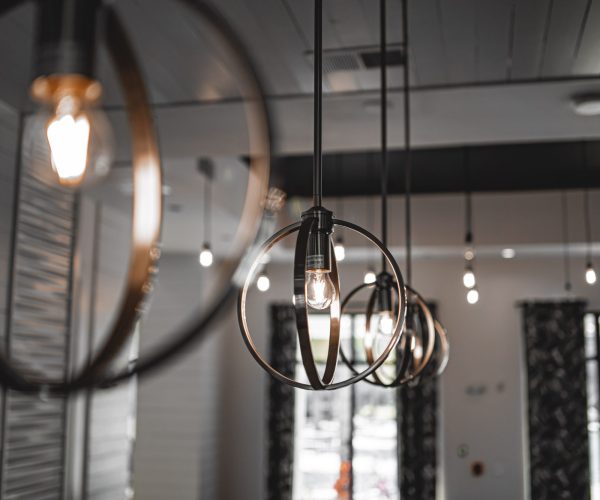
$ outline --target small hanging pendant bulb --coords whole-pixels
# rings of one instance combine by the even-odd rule
[[[597,279],[597,275],[595,270],[591,262],[588,262],[587,267],[586,265],[585,279],[587,284],[589,285],[593,285],[596,283]]]
[[[470,289],[474,287],[476,283],[476,279],[473,270],[469,267],[468,266],[465,270],[463,277],[463,282],[464,286],[468,289]]]
[[[256,284],[258,290],[262,292],[267,292],[270,288],[270,280],[266,272],[264,271],[262,272],[261,272],[257,279]]]
[[[477,289],[478,288],[471,288],[467,293],[466,298],[467,296],[467,302],[472,305],[476,304],[479,300],[479,293]]]
[[[342,237],[338,237],[336,240],[334,248],[335,257],[338,262],[344,261],[345,257],[345,248]]]
[[[376,275],[374,270],[370,267],[366,272],[363,279],[363,283],[366,284],[370,284],[375,283],[376,279]]]
[[[209,244],[205,242],[202,247],[201,251],[199,255],[199,262],[201,266],[207,268],[213,265],[214,257]]]

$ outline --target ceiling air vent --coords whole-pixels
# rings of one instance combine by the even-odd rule
[[[366,69],[380,68],[381,64],[381,56],[379,51],[364,51],[359,54],[363,64]],[[401,66],[404,62],[404,52],[398,49],[393,50],[388,50],[386,60],[387,58],[387,66]]]
[[[339,72],[352,72],[379,68],[381,64],[381,60],[378,46],[363,46],[361,47],[351,47],[339,49],[325,49],[323,52],[323,70],[324,74],[329,74]],[[387,60],[387,66],[401,66],[404,61],[404,54],[398,44],[390,44],[388,49]],[[314,53],[311,51],[307,51],[306,56],[312,65],[314,58]]]

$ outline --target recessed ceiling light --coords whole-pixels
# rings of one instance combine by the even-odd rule
[[[505,259],[511,259],[515,257],[516,253],[514,249],[510,248],[504,248],[501,252],[502,257]]]
[[[600,115],[600,94],[586,94],[573,97],[572,102],[573,109],[576,114],[583,116],[593,116]]]

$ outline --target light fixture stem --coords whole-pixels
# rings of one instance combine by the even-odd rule
[[[564,269],[564,274],[565,282],[564,287],[566,292],[570,292],[572,287],[570,275],[570,260],[569,237],[568,208],[567,192],[564,189],[561,196],[562,216],[563,247]]]
[[[204,192],[204,237],[205,243],[210,243],[211,237],[211,206],[212,202],[211,197],[212,193],[210,176],[209,176],[208,171],[205,175]]]
[[[587,153],[585,141],[582,145],[582,154],[584,167],[586,186],[583,191],[584,215],[584,220],[586,244],[586,265],[590,265],[592,260],[592,255],[591,216],[589,204],[589,190],[587,186],[588,177],[587,162]]]
[[[406,237],[406,280],[407,284],[412,284],[412,267],[411,214],[411,176],[412,164],[411,143],[410,101],[409,56],[409,34],[408,11],[408,4],[407,0],[402,0],[403,32],[404,66],[403,64],[404,114],[405,164],[405,215],[406,221],[405,225]]]
[[[467,246],[471,246],[473,242],[472,213],[472,197],[471,186],[470,163],[470,158],[468,149],[465,147],[463,150],[463,158],[465,174],[465,243]]]
[[[386,26],[387,22],[386,7],[386,0],[380,0],[380,54],[381,100],[381,200],[381,218],[382,240],[384,246],[388,247],[388,212],[387,200],[388,166],[387,135],[387,33]],[[387,269],[387,262],[385,256],[382,255],[382,270],[384,273]]]
[[[319,207],[322,205],[322,8],[322,0],[315,0],[314,25],[314,146],[313,169],[313,205]]]

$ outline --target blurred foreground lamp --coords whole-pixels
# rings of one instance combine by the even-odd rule
[[[299,388],[317,390],[330,390],[344,387],[367,377],[383,364],[398,342],[404,323],[406,312],[406,298],[403,278],[396,262],[387,248],[373,235],[359,226],[333,217],[333,213],[322,206],[322,0],[315,0],[315,12],[314,145],[313,168],[313,206],[302,214],[301,220],[284,228],[269,238],[262,246],[251,267],[238,300],[238,316],[241,332],[247,346],[259,365],[279,381]],[[340,290],[336,255],[331,237],[335,226],[344,227],[361,235],[377,247],[392,270],[398,298],[394,308],[394,320],[386,340],[386,346],[379,357],[363,371],[341,381],[334,382],[340,347]],[[293,299],[301,358],[308,383],[287,377],[272,367],[258,352],[248,327],[246,305],[248,289],[266,253],[281,240],[298,231],[295,248],[293,280]],[[327,351],[324,371],[320,373],[316,363],[310,334],[309,313],[311,311],[328,311],[329,331],[321,337],[327,338]]]
[[[466,228],[464,256],[465,268],[463,275],[463,284],[467,291],[466,298],[468,303],[472,305],[476,304],[479,300],[479,292],[477,286],[477,282],[474,269],[475,257],[475,252],[473,242],[472,213],[472,197],[470,189],[470,175],[469,154],[466,148],[463,153],[466,182],[465,203],[465,222]]]
[[[38,3],[39,13],[35,57],[35,75],[30,89],[32,97],[40,104],[39,110],[29,122],[26,131],[26,144],[31,148],[35,148],[36,156],[49,159],[55,181],[64,186],[75,188],[95,182],[108,174],[113,159],[114,145],[113,133],[107,117],[99,107],[102,91],[102,84],[94,78],[96,19],[100,2],[96,0],[45,0]]]

